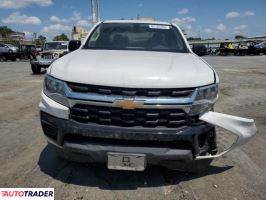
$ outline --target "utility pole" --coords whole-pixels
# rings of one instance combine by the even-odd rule
[[[99,0],[96,0],[97,16],[97,22],[100,21],[100,13]]]
[[[96,23],[96,19],[95,12],[94,0],[91,0],[91,10],[92,24],[94,25]]]

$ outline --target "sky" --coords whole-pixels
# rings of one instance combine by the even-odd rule
[[[137,16],[145,16],[152,17],[159,21],[164,21],[176,23],[187,33],[187,37],[195,37],[210,38],[214,37],[218,39],[232,38],[236,35],[253,36],[262,35],[266,34],[266,0],[99,0],[100,10],[100,16],[102,20],[115,19],[136,19]],[[90,0],[0,0],[0,26],[7,26],[16,31],[25,32],[28,38],[32,38],[32,32],[43,35],[50,39],[59,34],[64,33],[70,36],[72,27],[75,25],[82,26],[89,30],[91,26],[90,7]]]

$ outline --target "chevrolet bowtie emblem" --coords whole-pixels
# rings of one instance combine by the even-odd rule
[[[114,104],[116,107],[120,107],[124,109],[132,109],[139,108],[143,108],[144,104],[144,101],[127,100],[116,100],[114,103]]]

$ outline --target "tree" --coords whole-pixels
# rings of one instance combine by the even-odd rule
[[[63,34],[55,36],[53,39],[53,41],[69,41],[69,38],[67,36],[67,34],[66,36],[63,32]]]
[[[241,35],[237,35],[236,34],[235,39],[245,39],[246,37]]]
[[[39,40],[46,41],[46,37],[41,35],[38,37]]]
[[[46,37],[41,35],[35,40],[36,45],[39,46],[43,46],[46,41]]]
[[[14,31],[6,26],[0,26],[0,34],[4,37],[6,37],[10,34],[14,32]]]

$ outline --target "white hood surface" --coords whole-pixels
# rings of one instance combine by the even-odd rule
[[[67,81],[72,82],[96,85],[107,86],[127,87],[134,88],[182,88],[203,86],[214,83],[214,72],[211,67],[195,55],[191,53],[154,52],[150,51],[135,51],[125,50],[121,51],[115,50],[91,50],[79,49],[62,57],[54,62],[48,71],[49,74],[56,78]]]

